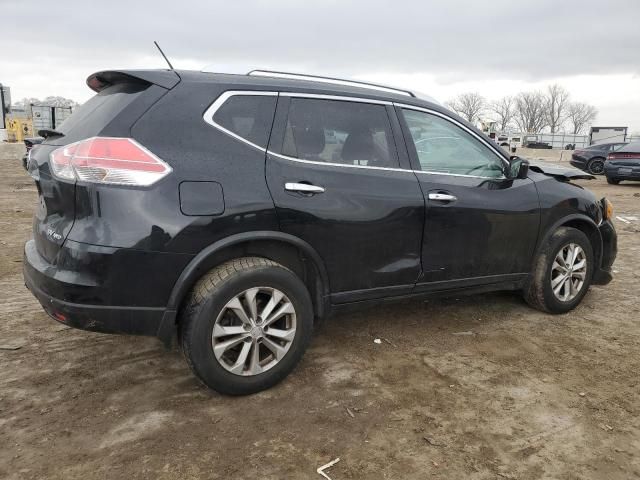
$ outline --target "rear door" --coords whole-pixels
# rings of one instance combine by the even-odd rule
[[[338,303],[410,292],[421,272],[420,255],[424,215],[424,200],[415,175],[410,169],[405,146],[400,143],[401,132],[391,105],[371,100],[280,93],[267,161],[267,182],[276,206],[281,229],[304,240],[314,247],[323,259],[328,271],[333,302]]]
[[[514,279],[530,271],[539,225],[539,199],[534,183],[528,179],[506,179],[504,173],[507,161],[481,137],[454,120],[438,112],[411,108],[398,108],[409,147],[411,158],[427,201],[427,208],[422,255],[424,275],[420,283],[442,283],[443,287],[455,286],[455,281],[464,284],[488,284],[506,280],[512,274]]]

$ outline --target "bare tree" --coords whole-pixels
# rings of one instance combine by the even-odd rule
[[[51,106],[64,107],[75,107],[79,106],[79,103],[71,99],[59,96],[47,96],[42,102],[42,104]]]
[[[30,104],[38,104],[41,100],[37,98],[33,97],[26,97],[19,100],[14,103],[14,104],[17,108],[22,109],[28,108]]]
[[[545,103],[545,99],[543,94],[539,92],[520,92],[515,99],[515,121],[522,132],[529,133],[538,133],[546,126]]]
[[[499,131],[504,132],[513,120],[516,112],[515,107],[515,99],[509,95],[498,100],[491,102],[488,108],[494,115],[498,125]]]
[[[581,134],[585,127],[592,123],[596,117],[598,112],[594,106],[580,102],[573,102],[568,104],[567,111],[567,117],[573,134]]]
[[[550,131],[553,135],[559,129],[566,119],[567,109],[569,102],[569,92],[561,86],[557,84],[554,84],[547,87],[547,91],[545,97],[545,110],[546,124],[550,127]]]
[[[448,102],[447,101],[447,106],[470,123],[474,123],[478,121],[481,113],[485,110],[486,103],[485,99],[479,93],[473,92],[461,94]]]
[[[48,96],[43,100],[36,98],[32,97],[28,98],[24,98],[18,101],[15,105],[21,108],[27,108],[31,105],[42,105],[62,107],[76,107],[80,105],[74,100],[59,96]]]

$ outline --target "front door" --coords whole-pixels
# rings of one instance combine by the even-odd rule
[[[440,112],[398,107],[397,111],[409,142],[410,155],[427,203],[427,208],[422,255],[424,274],[419,283],[442,283],[441,287],[497,283],[510,279],[516,280],[530,271],[539,227],[539,199],[534,183],[528,179],[509,179],[505,177],[507,159],[478,134]]]
[[[277,211],[281,230],[296,236],[310,244],[324,260],[328,273],[333,303],[341,303],[410,292],[420,275],[420,256],[424,218],[424,198],[415,175],[410,168],[406,152],[395,147],[401,133],[392,106],[382,102],[327,98],[297,94],[280,94],[275,122],[267,158],[266,177]]]

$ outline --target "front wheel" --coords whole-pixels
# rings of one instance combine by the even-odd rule
[[[290,270],[272,261],[257,257],[246,257],[229,261],[211,270],[193,288],[181,316],[181,341],[183,352],[193,372],[207,386],[223,394],[242,395],[254,393],[271,387],[288,375],[300,360],[309,343],[313,327],[313,311],[310,296],[303,282]]]
[[[620,180],[614,178],[608,177],[607,178],[607,183],[609,184],[616,185],[620,183]]]
[[[561,227],[553,233],[539,253],[534,264],[532,275],[524,290],[524,298],[532,307],[551,313],[564,313],[570,311],[578,305],[589,288],[594,270],[594,260],[593,251],[590,241],[582,231],[569,227]]]

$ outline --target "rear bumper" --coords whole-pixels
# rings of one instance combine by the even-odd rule
[[[586,166],[586,160],[581,157],[576,157],[574,154],[571,159],[569,163],[573,166],[580,169],[584,169]]]
[[[167,331],[166,322],[175,319],[175,311],[169,311],[165,306],[138,306],[146,299],[140,298],[136,305],[110,304],[108,300],[113,298],[114,290],[107,267],[101,269],[105,275],[98,278],[94,275],[76,270],[68,270],[61,266],[51,265],[38,253],[34,241],[30,240],[25,245],[23,263],[23,274],[25,284],[52,318],[71,327],[98,332],[158,336],[162,338],[173,333]],[[93,251],[91,255],[108,255],[114,264],[119,261],[110,254]],[[132,266],[131,283],[136,284],[135,270]],[[75,250],[72,255],[77,256],[79,251]],[[159,268],[164,263],[160,259]],[[120,287],[126,290],[127,284]],[[94,247],[99,250],[105,247]],[[123,278],[117,275],[122,283]],[[164,273],[158,270],[157,274]]]
[[[611,220],[606,220],[601,223],[599,229],[602,240],[602,256],[599,268],[594,272],[593,283],[599,285],[604,285],[609,283],[613,279],[612,270],[612,266],[617,255],[617,234]]]
[[[616,165],[606,161],[604,173],[609,178],[623,180],[640,180],[640,165]]]

